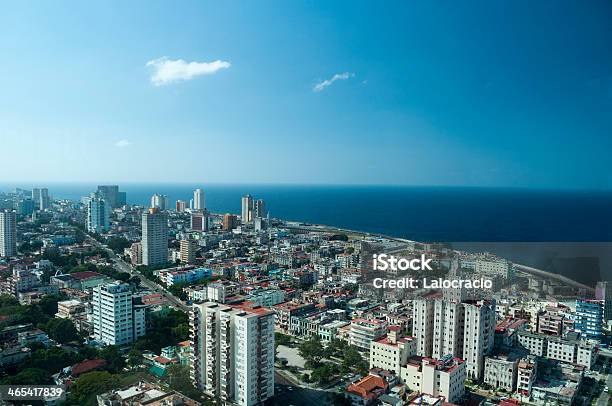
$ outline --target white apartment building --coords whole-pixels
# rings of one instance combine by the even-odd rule
[[[156,208],[160,210],[166,210],[169,208],[168,197],[164,195],[154,194],[151,198],[151,208]]]
[[[145,306],[134,306],[130,285],[116,281],[116,282],[103,285],[99,285],[93,288],[93,295],[91,303],[91,321],[93,328],[93,332],[95,339],[108,345],[116,345],[120,346],[129,344],[139,337],[146,333]]]
[[[196,388],[213,397],[218,397],[225,402],[231,402],[244,406],[249,406],[262,403],[274,395],[274,314],[271,310],[256,306],[252,307],[229,306],[211,302],[194,305],[190,315],[192,355],[191,378]]]
[[[432,358],[439,359],[448,354],[461,358],[463,357],[464,330],[464,314],[465,310],[463,304],[444,300],[436,300],[434,303],[434,320],[433,339]]]
[[[100,193],[92,193],[87,202],[87,231],[95,233],[102,233],[109,230],[110,204],[104,199]]]
[[[494,343],[495,320],[495,301],[482,301],[465,303],[465,317],[463,358],[466,362],[467,377],[471,379],[481,379],[484,372],[484,357],[492,351]]]
[[[457,403],[463,398],[465,391],[466,369],[465,362],[461,359],[448,355],[439,360],[428,358],[415,357],[408,360],[407,364],[402,366],[400,375],[401,379],[411,391],[416,391],[436,397],[442,396],[450,403]]]
[[[399,326],[389,326],[389,330],[386,336],[378,340],[371,343],[370,352],[370,369],[375,368],[380,368],[391,371],[399,375],[400,371],[402,365],[407,363],[408,358],[413,357],[416,353],[416,340],[412,337],[400,337],[398,333],[400,329]]]
[[[17,244],[16,229],[16,213],[12,210],[0,210],[0,257],[14,257],[17,253],[17,249],[16,242]]]
[[[474,266],[475,273],[481,275],[500,276],[507,279],[511,276],[512,264],[506,260],[502,259],[479,259],[475,259]]]
[[[425,357],[429,357],[432,355],[433,343],[434,317],[434,301],[428,300],[413,300],[413,335],[416,339],[417,351],[417,355]]]
[[[180,259],[181,263],[186,264],[191,264],[195,262],[195,255],[197,247],[197,243],[195,240],[185,239],[180,241]]]
[[[205,203],[205,194],[203,190],[199,188],[194,190],[193,199],[193,209],[196,210],[203,210],[206,208]]]
[[[384,336],[387,332],[388,322],[374,319],[370,320],[366,319],[356,319],[351,322],[349,334],[349,342],[361,351],[370,351],[370,347],[372,342],[377,340]]]
[[[547,346],[546,336],[539,334],[532,333],[525,331],[520,331],[517,333],[518,337],[518,342],[520,346],[528,350],[530,354],[538,356],[543,356],[546,354]]]
[[[141,243],[142,257],[142,264],[149,266],[162,265],[168,263],[168,227],[166,214],[160,211],[156,208],[152,208],[147,211],[144,211],[142,215],[142,239]]]
[[[519,358],[512,355],[500,355],[498,356],[485,358],[485,363],[484,382],[496,388],[500,388],[512,392],[516,390]]]
[[[537,376],[537,362],[534,356],[529,356],[520,360],[517,367],[517,390],[521,395],[525,396],[529,396],[531,392],[532,387],[536,380]]]
[[[254,204],[252,196],[248,195],[242,197],[241,204],[241,218],[242,224],[250,223],[253,219],[253,210]]]

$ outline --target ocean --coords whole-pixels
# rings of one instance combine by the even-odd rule
[[[233,185],[211,184],[157,184],[127,183],[119,185],[121,190],[126,192],[128,203],[149,206],[152,193],[167,194],[172,207],[177,199],[189,201],[195,188],[199,187],[205,189],[207,209],[220,213],[240,213],[242,196],[248,194],[264,199],[271,217],[332,226],[422,241],[467,242],[612,242],[612,191],[574,191],[486,188],[378,186]],[[28,189],[33,186],[48,187],[52,197],[77,200],[97,189],[95,184],[76,184],[59,183],[38,185],[26,184],[1,184],[0,191],[12,191],[16,186]]]

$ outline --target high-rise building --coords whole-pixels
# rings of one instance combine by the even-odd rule
[[[187,264],[192,264],[195,260],[195,254],[197,246],[196,241],[189,239],[185,239],[180,241],[180,259],[182,263]]]
[[[228,213],[226,213],[223,218],[223,223],[222,227],[224,231],[230,231],[234,229],[238,224],[238,220],[236,216],[232,214]]]
[[[432,300],[420,299],[413,302],[413,334],[416,340],[416,352],[418,356],[440,358],[449,354],[464,359],[466,363],[466,371],[469,379],[481,379],[484,372],[484,357],[493,350],[495,323],[495,302],[486,300],[457,302],[452,300]]]
[[[12,257],[17,254],[16,241],[17,243],[16,230],[16,215],[15,211],[3,209],[4,210],[0,210],[0,257]]]
[[[245,406],[260,404],[274,396],[274,314],[271,310],[257,306],[228,306],[216,303],[194,304],[190,313],[191,341],[193,351],[191,367],[191,378],[196,388],[213,397],[218,397],[223,401]]]
[[[479,301],[472,301],[464,303],[465,312],[464,317],[464,321],[463,358],[466,362],[466,371],[468,379],[478,380],[482,378],[484,373],[484,357],[492,352],[494,341],[494,336],[496,316],[495,301],[490,301],[483,300]]]
[[[142,264],[149,266],[162,265],[168,263],[168,221],[165,213],[156,208],[152,208],[142,213]]]
[[[156,208],[160,210],[167,210],[168,208],[168,198],[166,195],[154,194],[151,198],[151,208]]]
[[[109,227],[110,207],[109,203],[104,199],[100,193],[92,193],[87,204],[87,229],[89,232],[100,233],[108,231]]]
[[[96,340],[108,345],[116,345],[120,346],[129,344],[133,342],[138,338],[146,334],[146,306],[135,304],[130,285],[117,281],[113,283],[99,285],[93,288],[93,294],[91,304],[91,318],[93,329],[93,333]]]
[[[191,222],[190,226],[191,230],[196,231],[201,231],[205,232],[209,230],[209,214],[207,210],[197,211],[192,212],[191,217]]]
[[[249,195],[247,195],[242,197],[241,205],[242,203],[241,220],[243,224],[244,224],[248,223],[252,221],[253,207],[253,198]]]
[[[32,200],[34,200],[36,208],[40,210],[45,210],[49,208],[50,204],[50,200],[47,188],[32,188]]]
[[[601,281],[596,284],[595,299],[604,301],[604,322],[612,321],[612,281]]]
[[[252,218],[265,218],[266,216],[266,210],[265,203],[263,199],[258,199],[254,201],[253,208],[253,213]]]
[[[186,210],[187,206],[187,202],[183,200],[178,200],[177,199],[175,208],[177,212],[183,212]]]
[[[98,185],[98,192],[102,198],[106,201],[111,209],[121,207],[126,204],[126,196],[125,192],[119,192],[119,185]]]
[[[193,199],[193,209],[196,210],[205,210],[206,206],[205,205],[205,194],[203,190],[199,188],[194,190]]]
[[[581,334],[584,338],[593,338],[597,339],[602,337],[603,333],[604,301],[600,300],[578,299],[576,301],[576,318],[574,326],[575,330]]]

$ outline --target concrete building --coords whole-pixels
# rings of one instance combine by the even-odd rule
[[[165,265],[168,261],[168,227],[166,214],[155,208],[152,208],[142,213],[142,264],[149,266]]]
[[[180,259],[181,263],[186,264],[191,264],[195,262],[195,255],[197,247],[196,241],[190,239],[180,240]]]
[[[232,214],[226,213],[223,218],[223,226],[222,224],[223,231],[230,231],[237,227],[239,224],[238,220],[236,216]]]
[[[191,230],[196,231],[201,231],[205,232],[209,230],[209,214],[207,210],[200,211],[194,211],[191,215],[191,221],[190,226]]]
[[[583,337],[587,338],[600,339],[603,335],[604,305],[604,301],[600,300],[578,299],[576,301],[576,310],[575,331],[579,332]]]
[[[253,198],[249,195],[247,195],[242,197],[241,204],[241,220],[243,224],[245,224],[251,222],[253,218]]]
[[[183,200],[177,200],[176,203],[175,210],[178,212],[183,212],[186,210],[187,206],[187,202]]]
[[[604,320],[606,323],[612,319],[612,281],[599,281],[596,286],[596,290],[595,299],[600,300],[604,302]]]
[[[433,339],[432,358],[439,359],[445,355],[450,354],[463,359],[464,328],[465,326],[464,314],[465,310],[463,304],[448,300],[436,300],[434,303],[434,320]]]
[[[439,360],[426,357],[418,357],[410,358],[406,365],[402,366],[400,375],[403,382],[410,390],[419,392],[436,397],[443,396],[448,403],[459,403],[465,394],[466,366],[462,359],[448,355]]]
[[[535,356],[529,356],[520,360],[517,366],[517,390],[521,395],[529,397],[530,396],[532,387],[536,380],[537,376],[537,362]]]
[[[0,257],[12,257],[17,255],[17,247],[16,224],[16,215],[15,211],[3,209],[5,210],[0,210]]]
[[[47,188],[32,188],[32,199],[34,202],[37,209],[43,211],[50,207],[50,199],[49,194]]]
[[[242,306],[227,306],[215,303],[194,304],[190,316],[192,356],[191,369],[191,378],[195,387],[210,396],[219,398],[224,402],[231,402],[244,406],[260,404],[274,396],[274,313],[268,309],[256,306],[252,307]]]
[[[87,231],[95,233],[102,233],[109,230],[109,222],[111,206],[103,197],[100,193],[92,193],[89,198],[87,204]]]
[[[166,195],[154,194],[151,198],[151,208],[156,208],[160,210],[167,210],[169,207],[168,198]]]
[[[203,190],[199,188],[194,190],[193,197],[193,209],[196,210],[204,210],[206,209],[205,202],[205,194]]]
[[[351,321],[351,324],[349,336],[350,344],[356,347],[361,351],[370,351],[371,342],[378,340],[387,334],[388,326],[387,322],[375,319],[367,320],[369,319],[356,319]]]
[[[266,217],[266,208],[265,203],[263,199],[258,199],[254,201],[253,206],[253,210],[252,219],[259,218],[261,219]]]
[[[428,300],[413,300],[413,336],[415,337],[417,345],[417,355],[425,357],[429,357],[432,355],[433,347],[434,315],[434,310],[435,306],[434,301]]]
[[[138,305],[134,303],[130,285],[118,281],[113,283],[98,286],[93,289],[93,294],[91,304],[91,320],[93,328],[93,334],[96,340],[108,345],[116,345],[121,346],[130,344],[139,337],[146,334],[146,306]]]
[[[119,187],[116,185],[99,185],[97,191],[100,195],[108,204],[111,209],[113,209],[124,206],[126,203],[126,192],[119,192]]]
[[[371,343],[370,352],[370,369],[375,368],[379,368],[394,372],[396,375],[400,373],[401,366],[407,363],[407,359],[416,355],[416,340],[412,337],[403,337],[399,335],[400,326],[389,326],[387,335]]]
[[[466,369],[468,378],[477,380],[482,378],[484,371],[484,357],[492,352],[494,342],[495,320],[495,301],[484,301],[465,302],[465,316],[464,339],[463,358],[466,362]]]
[[[518,367],[520,356],[513,354],[504,354],[506,355],[489,356],[485,357],[484,382],[495,388],[500,388],[512,392],[516,389],[518,372]]]

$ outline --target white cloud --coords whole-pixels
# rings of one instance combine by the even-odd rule
[[[183,80],[189,80],[197,76],[214,74],[220,70],[228,68],[232,65],[229,62],[218,60],[210,62],[187,62],[181,59],[172,60],[165,57],[163,57],[147,62],[146,67],[153,67],[153,73],[150,79],[155,86],[160,86]]]
[[[355,76],[354,73],[346,72],[342,73],[335,74],[332,78],[328,79],[327,79],[318,83],[313,87],[313,91],[316,92],[320,92],[324,90],[326,88],[332,85],[335,81],[340,80],[346,80],[350,78]]]
[[[120,148],[124,148],[129,146],[133,144],[129,141],[125,139],[122,139],[115,143],[115,146]]]

